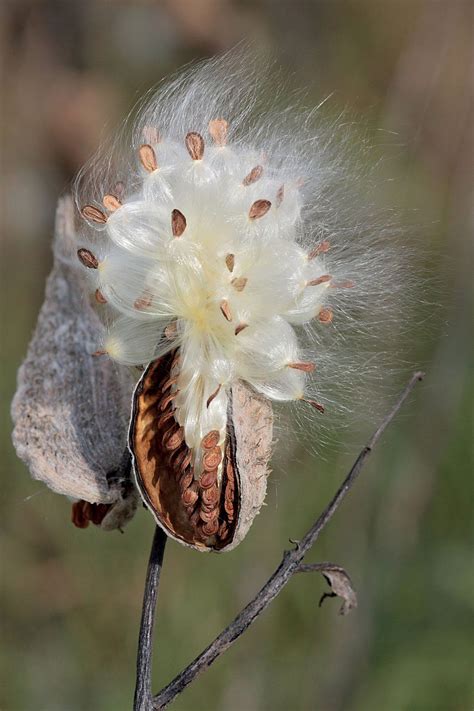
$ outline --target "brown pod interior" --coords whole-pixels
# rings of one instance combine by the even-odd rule
[[[143,499],[157,521],[169,535],[195,548],[220,550],[231,543],[235,532],[239,511],[239,479],[235,460],[235,439],[232,426],[228,424],[220,482],[217,475],[222,451],[216,446],[220,433],[211,432],[203,439],[202,446],[206,451],[203,460],[206,464],[200,476],[196,478],[192,462],[192,453],[185,443],[183,431],[175,419],[173,405],[173,388],[179,355],[175,351],[152,362],[144,372],[135,390],[129,440],[129,446],[133,456],[136,482]]]

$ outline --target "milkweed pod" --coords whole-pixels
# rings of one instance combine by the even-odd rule
[[[152,362],[144,372],[135,390],[129,436],[129,447],[132,454],[136,484],[145,504],[152,513],[156,521],[170,537],[197,550],[222,552],[232,550],[243,540],[262,505],[265,497],[272,438],[273,421],[271,405],[267,399],[256,393],[242,381],[233,382],[228,399],[227,422],[222,431],[214,430],[206,434],[201,441],[202,458],[199,468],[182,435],[182,429],[176,420],[172,397],[174,384],[169,387],[170,374],[176,366],[175,354],[169,354]]]

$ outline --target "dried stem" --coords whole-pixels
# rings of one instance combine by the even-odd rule
[[[148,571],[140,636],[136,699],[135,711],[159,711],[164,708],[196,678],[198,674],[208,667],[234,643],[281,591],[296,572],[303,572],[301,561],[313,545],[357,479],[368,456],[398,412],[418,381],[423,379],[425,373],[415,372],[393,407],[383,420],[367,444],[360,453],[337,492],[311,528],[293,550],[284,552],[281,563],[253,600],[244,608],[224,631],[220,633],[205,650],[152,699],[150,690],[151,678],[151,642],[156,591],[164,546],[164,539],[161,545],[161,557],[158,564],[158,574]],[[145,705],[137,705],[138,689],[142,689],[141,696]],[[155,540],[149,565],[154,561]]]
[[[159,583],[167,537],[163,530],[157,526],[154,535],[148,565],[144,593],[138,645],[136,685],[133,711],[148,711],[153,708],[153,703],[151,687],[153,631]]]

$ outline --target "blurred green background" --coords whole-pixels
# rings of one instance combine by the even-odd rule
[[[72,528],[69,502],[34,482],[11,448],[9,411],[17,369],[25,353],[43,296],[44,280],[51,266],[51,240],[56,199],[96,147],[106,122],[113,126],[145,89],[188,60],[217,53],[245,36],[272,50],[281,64],[293,73],[295,86],[308,87],[314,104],[333,91],[330,111],[353,108],[371,128],[395,131],[388,167],[397,204],[418,214],[430,274],[424,300],[438,304],[428,326],[404,345],[407,360],[427,369],[427,376],[377,450],[356,487],[325,532],[308,560],[331,560],[348,568],[359,594],[359,608],[346,618],[339,617],[337,600],[316,606],[326,584],[317,576],[296,576],[260,620],[173,704],[180,711],[467,711],[472,708],[473,617],[472,514],[472,229],[468,215],[472,168],[472,4],[467,0],[205,0],[79,1],[1,0],[0,31],[3,70],[2,151],[2,344],[1,569],[2,625],[0,708],[4,711],[117,711],[131,709],[136,645],[145,570],[153,528],[152,519],[143,509],[122,535]],[[358,449],[352,445],[318,459],[301,449],[275,459],[267,503],[241,547],[226,556],[204,556],[170,543],[167,550],[158,610],[154,686],[157,691],[217,634],[258,589],[277,564],[289,539],[301,536],[331,496]],[[363,422],[359,435],[361,445],[373,426]]]

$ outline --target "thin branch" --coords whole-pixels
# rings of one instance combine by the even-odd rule
[[[387,415],[357,458],[348,474],[333,498],[310,529],[292,551],[285,551],[281,563],[254,599],[242,610],[228,627],[192,662],[151,700],[151,705],[135,705],[135,711],[159,711],[164,708],[196,678],[198,674],[208,667],[234,643],[281,591],[291,578],[295,572],[299,572],[302,559],[313,545],[357,479],[368,456],[398,412],[418,381],[423,379],[425,373],[415,372],[392,409]],[[144,610],[140,640],[137,688],[144,689],[141,699],[149,699],[151,666],[151,637],[153,614],[149,615],[155,608],[156,589],[148,574],[144,600]],[[144,637],[144,649],[141,648],[142,632]],[[140,679],[140,673],[144,674],[144,680]]]
[[[144,593],[138,645],[136,683],[133,710],[138,711],[150,711],[153,703],[151,685],[153,631],[159,583],[167,537],[163,530],[157,526],[154,535],[148,565]]]

